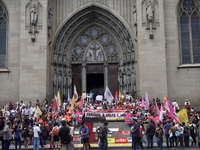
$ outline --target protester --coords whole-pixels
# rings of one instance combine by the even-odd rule
[[[137,144],[140,145],[141,149],[143,149],[143,145],[141,139],[140,130],[140,126],[137,121],[137,119],[134,119],[134,124],[133,122],[134,126],[131,128],[132,138],[134,145],[132,145],[134,150],[136,150],[137,146],[136,148]]]
[[[190,132],[189,128],[185,125],[185,122],[181,123],[183,124],[184,134],[184,139],[185,147],[189,147],[189,138]]]
[[[59,139],[58,132],[59,134],[59,130],[58,123],[55,123],[52,131],[54,144],[54,150],[57,149],[58,150]]]
[[[167,147],[171,147],[172,144],[171,143],[170,136],[169,138],[169,133],[171,126],[170,122],[168,119],[167,122],[164,126],[165,131],[166,143]],[[169,143],[170,143],[170,144],[169,145]]]
[[[70,133],[70,129],[66,126],[66,121],[64,120],[61,121],[62,126],[59,130],[59,133],[58,133],[60,141],[61,141],[62,147],[63,150],[73,150],[74,148],[74,146],[72,142],[72,138]]]
[[[15,146],[15,150],[17,150],[17,144],[19,144],[19,150],[21,150],[21,134],[20,133],[22,129],[22,124],[21,126],[17,125],[15,126],[14,127],[14,134]]]
[[[194,120],[189,126],[190,132],[190,134],[193,140],[191,143],[191,147],[192,146],[196,145],[196,134],[197,128],[195,122],[194,124]]]
[[[83,143],[84,150],[89,150],[89,130],[87,126],[86,127],[83,121],[81,124],[81,127],[79,129],[79,134]]]
[[[175,134],[175,133],[177,130],[175,126],[175,123],[173,122],[171,127],[170,130],[171,133],[169,133],[173,135],[170,137],[171,141],[172,146],[171,144],[171,146],[174,147],[176,146],[177,148],[177,138]],[[175,146],[174,144],[175,142]]]
[[[148,144],[148,148],[153,148],[153,137],[155,133],[156,127],[153,121],[154,120],[150,120],[148,125],[146,129],[146,132]]]
[[[4,135],[4,150],[9,150],[10,143],[12,138],[10,126],[11,126],[11,122],[9,121],[7,121],[3,131]]]
[[[37,124],[35,125],[33,130],[34,132],[34,150],[37,150],[35,149],[39,150],[39,143],[40,141],[39,136],[41,132],[40,130],[39,123],[35,123]]]
[[[96,132],[97,132],[99,140],[100,140],[99,144],[100,146],[100,150],[107,150],[108,148],[107,135],[109,131],[108,127],[106,126],[108,126],[108,122],[106,122],[105,121],[104,126],[99,126],[101,127],[97,128]]]
[[[160,124],[159,122],[157,125],[157,126],[156,130],[155,135],[157,139],[157,144],[159,149],[163,149],[163,129]]]

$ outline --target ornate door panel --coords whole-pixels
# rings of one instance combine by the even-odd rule
[[[96,64],[94,65],[87,65],[87,73],[104,73],[104,69],[103,71],[104,67],[103,69],[103,64]]]
[[[74,85],[75,85],[79,96],[81,96],[82,92],[82,67],[79,63],[79,65],[72,65],[72,93],[74,93]]]
[[[113,96],[115,96],[116,90],[118,93],[119,89],[118,74],[118,64],[109,64],[108,67],[108,86]]]

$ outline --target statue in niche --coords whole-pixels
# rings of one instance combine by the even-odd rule
[[[134,21],[134,25],[137,26],[137,10],[136,6],[133,6],[133,15]]]
[[[55,67],[54,69],[54,75],[53,82],[55,88],[57,85],[57,71]]]
[[[38,15],[38,5],[35,3],[34,2],[30,9],[30,17],[31,31],[32,32],[31,39],[34,43],[35,41],[35,29],[37,25]]]
[[[150,34],[150,39],[153,39],[153,27],[154,13],[154,5],[155,1],[153,0],[148,0],[148,2],[146,8],[147,21],[149,22]]]
[[[65,55],[63,58],[63,64],[66,65],[67,65],[67,59]]]
[[[146,5],[146,10],[147,18],[149,22],[152,22],[154,17],[154,0],[152,1],[153,0],[148,0],[147,7]]]
[[[62,74],[61,70],[59,70],[58,77],[58,87],[60,88],[62,84]],[[60,90],[60,89],[59,88],[59,90]]]
[[[54,63],[57,63],[57,54],[54,54]]]
[[[122,67],[119,67],[118,78],[118,80],[120,87],[121,88],[123,84],[123,77],[122,79],[123,74],[121,68]]]
[[[123,88],[124,86],[123,91],[127,91],[127,87],[126,89],[127,85],[127,76],[125,72],[123,74]]]
[[[136,79],[135,70],[134,66],[132,66],[131,73],[131,86],[135,91]]]
[[[31,24],[32,26],[36,26],[37,21],[38,17],[38,11],[36,5],[37,4],[33,4],[32,8],[30,10],[30,14]]]
[[[67,74],[65,70],[63,72],[63,87],[66,88],[67,86]]]
[[[62,55],[59,55],[58,60],[58,64],[62,64]]]
[[[53,14],[51,8],[50,8],[48,12],[48,32],[49,44],[51,44],[51,39],[50,41],[51,35],[52,20]]]

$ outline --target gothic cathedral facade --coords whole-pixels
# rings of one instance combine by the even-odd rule
[[[163,96],[169,96],[170,99],[176,99],[180,105],[184,104],[186,97],[190,100],[192,105],[199,106],[200,80],[200,0],[87,0],[0,0],[0,104],[4,104],[10,101],[24,100],[24,101],[52,99],[59,90],[62,98],[66,96],[68,90],[71,96],[75,85],[79,94],[85,91],[89,93],[91,90],[97,94],[103,94],[105,90],[106,86],[108,86],[113,95],[119,90],[124,93],[138,91],[136,94],[137,98],[144,97],[147,91],[150,99],[158,97],[163,100]]]

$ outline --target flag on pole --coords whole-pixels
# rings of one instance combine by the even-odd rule
[[[149,108],[149,100],[147,92],[146,93],[146,99],[145,97],[146,103],[146,110],[150,109]]]
[[[74,97],[76,102],[78,99],[78,95],[75,84],[74,87]]]
[[[160,114],[160,110],[159,110],[156,100],[155,103],[156,109],[158,116]]]
[[[59,91],[58,91],[57,95],[58,103],[59,101],[58,106],[61,106],[61,100]]]
[[[187,126],[188,122],[188,117],[187,110],[188,109],[184,108],[178,112],[177,114],[179,121],[180,124],[181,122],[181,125],[184,121]]]
[[[159,119],[162,123],[163,119],[163,108],[161,103],[161,107],[159,117]]]
[[[105,100],[106,98],[109,103],[111,103],[114,98],[108,87],[106,85],[106,89],[104,94]]]
[[[82,94],[81,101],[79,103],[79,108],[81,108],[82,107],[84,102],[83,93]]]
[[[142,104],[141,104],[146,110],[146,106],[144,102],[144,99],[142,97]]]
[[[120,89],[119,92],[119,102],[122,103],[122,97]]]
[[[117,100],[118,94],[116,90],[115,98],[115,102],[117,105]]]
[[[68,107],[71,102],[70,96],[69,93],[69,89],[68,87],[67,94],[67,99]]]
[[[56,112],[58,111],[58,107],[57,102],[54,98],[53,107],[53,111]]]
[[[163,95],[164,99],[164,102],[162,103],[165,103],[166,99],[165,95],[164,97]]]
[[[71,106],[71,110],[73,110],[75,102],[75,98],[73,94]]]
[[[169,113],[170,111],[170,104],[171,106],[170,102],[169,97],[167,97],[164,103],[164,105],[166,109],[166,111],[167,109]]]
[[[36,107],[35,116],[34,114],[35,118],[37,118],[38,119],[41,114],[42,116],[42,112],[38,106]]]

